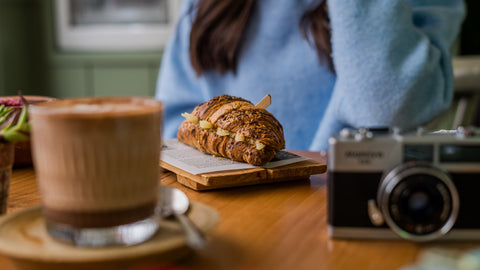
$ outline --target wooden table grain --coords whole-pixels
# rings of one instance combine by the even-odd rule
[[[220,223],[208,236],[208,247],[201,251],[192,251],[190,255],[173,265],[179,269],[281,270],[292,269],[298,270],[335,269],[397,269],[415,262],[419,253],[426,248],[437,247],[462,250],[480,246],[480,242],[445,243],[439,242],[423,244],[401,241],[346,240],[330,239],[327,234],[327,211],[326,174],[314,175],[308,180],[241,187],[200,192],[189,189],[178,183],[173,173],[167,171],[161,175],[160,183],[178,188],[184,191],[191,200],[201,202],[214,208],[220,213]],[[12,176],[8,206],[8,213],[41,203],[33,168],[15,169]],[[325,163],[325,159],[319,152],[292,151],[302,155]],[[0,256],[0,270],[15,270],[14,266],[4,257]]]

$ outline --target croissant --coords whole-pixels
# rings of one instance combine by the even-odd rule
[[[245,162],[254,165],[262,165],[272,160],[276,153],[285,147],[283,128],[279,121],[269,112],[263,108],[259,108],[243,98],[226,95],[221,95],[214,98],[195,107],[191,113],[182,113],[186,120],[182,122],[178,130],[177,137],[180,142],[192,146],[205,153],[224,157],[236,161]]]

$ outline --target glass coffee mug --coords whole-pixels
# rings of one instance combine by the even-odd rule
[[[158,229],[158,221],[154,212],[158,199],[159,163],[161,144],[162,107],[160,102],[152,98],[128,97],[91,97],[59,100],[30,106],[30,113],[33,162],[40,190],[43,212],[48,233],[53,239],[79,246],[96,247],[137,244],[146,241],[154,235]]]

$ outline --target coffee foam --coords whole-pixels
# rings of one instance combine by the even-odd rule
[[[118,97],[114,98],[110,97],[100,97],[96,98],[83,98],[59,100],[51,102],[32,105],[30,111],[36,114],[54,114],[60,117],[64,115],[77,115],[81,117],[110,115],[135,114],[147,114],[159,110],[160,102],[151,98],[140,98],[136,97],[132,98],[124,97]]]
[[[52,108],[53,112],[60,113],[65,113],[69,112],[74,113],[83,113],[87,114],[92,113],[106,113],[127,112],[134,111],[139,109],[143,107],[142,105],[134,104],[74,104],[76,105],[65,107],[58,107]]]

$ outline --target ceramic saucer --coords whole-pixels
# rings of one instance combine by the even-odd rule
[[[58,269],[108,269],[123,268],[140,263],[146,263],[151,261],[156,263],[165,262],[171,262],[187,255],[190,250],[186,244],[186,238],[180,225],[175,219],[162,221],[158,233],[150,240],[138,245],[126,247],[88,248],[82,248],[64,244],[54,240],[47,234],[40,206],[35,206],[6,215],[0,219],[0,253],[11,260],[20,269],[47,269],[51,270]],[[203,233],[207,233],[215,227],[219,220],[218,212],[209,206],[193,201],[188,215]]]

